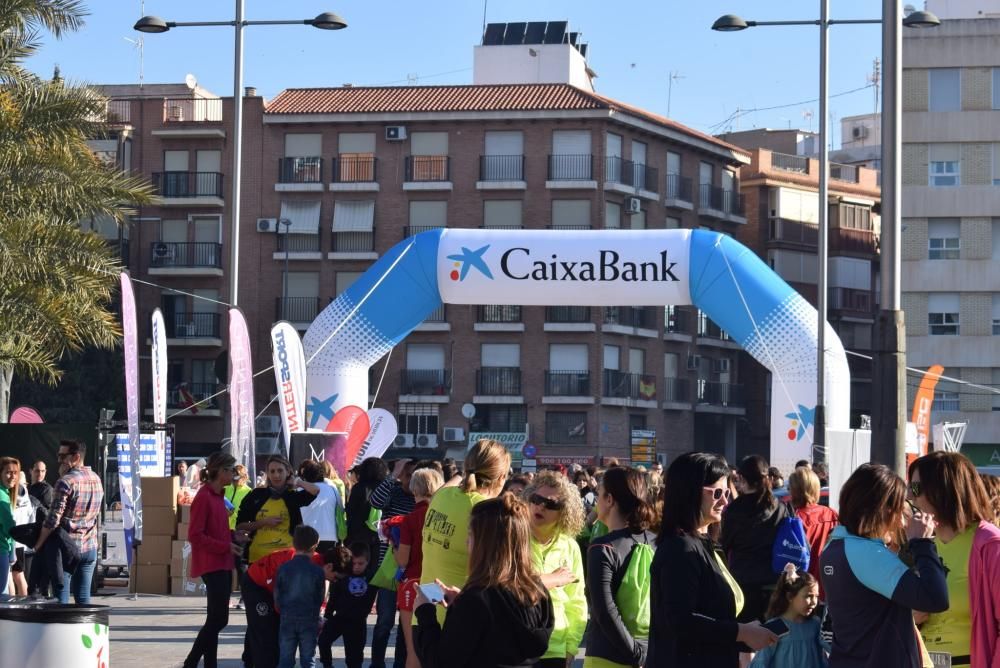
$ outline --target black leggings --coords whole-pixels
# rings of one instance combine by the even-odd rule
[[[207,600],[207,613],[205,623],[199,632],[192,648],[184,663],[184,668],[196,668],[200,659],[204,658],[204,668],[217,668],[218,634],[227,626],[229,617],[229,601],[232,590],[232,570],[220,570],[201,575],[206,588]]]
[[[565,668],[567,662],[565,658],[560,658],[556,657],[554,658],[548,658],[539,660],[534,666],[534,668]]]

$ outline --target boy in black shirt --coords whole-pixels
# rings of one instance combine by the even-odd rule
[[[366,641],[367,617],[371,610],[378,589],[370,586],[365,574],[370,558],[370,551],[368,545],[362,542],[355,542],[350,547],[352,555],[352,569],[350,575],[335,574],[336,579],[331,585],[325,614],[326,620],[318,639],[318,644],[321,664],[326,668],[333,668],[332,644],[343,635],[347,668],[361,668]]]

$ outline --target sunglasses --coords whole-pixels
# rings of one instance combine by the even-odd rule
[[[908,489],[910,493],[913,497],[919,497],[922,492],[922,487],[920,481],[913,481],[908,484]]]
[[[67,452],[68,453],[58,453],[57,455],[57,459],[61,461],[62,460],[67,458],[71,456],[71,454]]]
[[[564,504],[560,501],[548,498],[540,495],[536,493],[531,495],[529,499],[530,504],[543,507],[548,510],[553,511],[559,511],[564,508]]]
[[[727,501],[730,501],[732,498],[732,493],[730,489],[726,488],[720,488],[704,487],[703,489],[706,491],[711,491],[713,499],[716,501],[720,500],[724,496]]]

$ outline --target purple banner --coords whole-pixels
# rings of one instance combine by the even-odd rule
[[[249,480],[253,481],[256,476],[254,451],[255,447],[254,418],[253,376],[250,343],[246,321],[241,311],[237,308],[231,308],[229,312],[229,356],[230,378],[229,386],[231,421],[231,443],[232,453],[238,462],[246,467]]]
[[[127,411],[128,447],[131,472],[135,472],[131,481],[131,494],[125,494],[122,486],[123,523],[125,531],[127,553],[131,559],[131,542],[142,542],[142,512],[139,438],[140,440],[138,378],[137,331],[135,300],[132,283],[128,274],[123,271],[120,276],[122,299],[122,316],[124,337],[125,379]]]

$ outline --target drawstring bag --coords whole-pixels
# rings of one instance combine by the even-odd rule
[[[397,585],[397,575],[398,567],[392,552],[391,547],[383,559],[379,567],[369,582],[370,585],[383,589],[391,591],[396,591]]]
[[[808,571],[810,563],[811,551],[806,535],[803,522],[800,518],[793,514],[779,522],[772,548],[772,569],[775,574],[780,574],[784,569],[786,564],[792,564],[801,571]]]
[[[615,593],[614,598],[624,624],[634,638],[645,639],[649,638],[651,567],[655,550],[648,544],[636,541],[630,553],[627,567]]]

